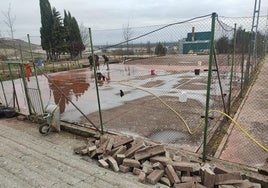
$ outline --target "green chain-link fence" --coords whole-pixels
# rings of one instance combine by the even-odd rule
[[[130,135],[144,137],[161,143],[172,144],[190,151],[202,153],[213,156],[219,153],[218,148],[222,140],[227,133],[231,120],[227,116],[234,117],[236,112],[248,89],[265,55],[267,40],[266,18],[260,15],[258,33],[251,32],[252,18],[228,18],[215,16],[215,25],[212,21],[212,14],[195,18],[165,25],[160,25],[132,28],[129,24],[121,29],[107,30],[91,30],[92,44],[83,54],[83,59],[74,62],[69,60],[62,62],[45,62],[45,53],[40,53],[38,47],[33,47],[33,59],[29,50],[24,47],[22,51],[18,46],[16,54],[22,54],[18,59],[29,61],[40,59],[44,61],[45,65],[42,70],[47,73],[61,70],[80,69],[48,75],[48,77],[39,77],[44,104],[52,100],[60,106],[61,119],[85,125],[95,125],[99,130],[120,132]],[[88,58],[93,53],[99,56],[100,67],[93,69],[88,68],[89,64]],[[70,101],[79,107],[80,111],[87,115],[87,120],[70,105]],[[109,66],[105,64],[102,55],[106,55],[109,59]],[[62,92],[68,98],[64,99]],[[213,36],[214,42],[210,43]],[[208,129],[203,129],[205,124]],[[206,148],[201,144],[206,143]],[[68,57],[62,54],[62,58]],[[259,148],[261,154],[263,149]]]

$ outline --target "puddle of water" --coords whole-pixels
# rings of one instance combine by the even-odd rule
[[[188,135],[184,133],[178,131],[172,130],[163,130],[165,131],[161,131],[154,133],[148,137],[150,138],[148,139],[152,139],[151,140],[163,143],[174,143],[178,141],[183,140],[183,141],[188,138]]]

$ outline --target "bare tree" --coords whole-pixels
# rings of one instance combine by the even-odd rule
[[[85,27],[83,23],[81,23],[79,27],[80,32],[82,41],[85,47],[89,47],[89,32],[88,28]]]
[[[15,46],[15,42],[13,41],[14,37],[15,29],[14,30],[14,25],[16,18],[16,16],[12,16],[11,11],[11,4],[9,4],[8,10],[6,12],[2,11],[3,14],[5,18],[4,22],[7,26],[9,28],[9,32],[12,40],[14,50],[14,54],[16,58],[17,61],[17,54]]]
[[[131,38],[133,34],[133,32],[130,27],[128,22],[126,26],[123,25],[123,37],[126,42],[127,48],[127,53],[129,53],[129,41]]]
[[[14,25],[16,18],[16,16],[12,16],[11,11],[11,4],[9,4],[8,10],[6,12],[2,11],[3,14],[5,18],[4,22],[7,26],[9,28],[9,32],[12,39],[14,39],[14,31],[15,33]]]

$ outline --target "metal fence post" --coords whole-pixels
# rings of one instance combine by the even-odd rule
[[[93,60],[93,64],[94,70],[93,68],[94,72],[95,84],[97,95],[98,104],[99,114],[100,119],[101,133],[101,134],[105,133],[103,131],[102,113],[101,112],[100,100],[98,86],[98,80],[96,72],[96,64],[94,56],[94,52],[92,38],[91,28],[89,28],[90,45],[91,49],[91,53]]]
[[[233,75],[236,70],[235,54],[236,46],[236,23],[234,26],[233,44],[233,51],[232,55],[231,70],[229,89],[228,105],[228,115],[230,115],[231,105],[232,89]],[[235,70],[234,69],[235,66]]]
[[[8,104],[6,96],[5,89],[3,85],[2,77],[0,75],[0,82],[2,90],[4,97],[6,105],[7,108]]]
[[[28,41],[31,57],[33,66],[36,80],[37,86],[38,91],[41,104],[42,108],[42,112],[44,113],[45,112],[42,98],[40,89],[39,84],[38,78],[37,76],[36,69],[33,56],[31,43],[30,41],[30,37],[28,33],[27,35]]]
[[[202,156],[203,163],[206,159],[206,150],[207,138],[208,120],[209,109],[210,91],[211,83],[212,71],[212,67],[214,51],[214,43],[215,25],[215,20],[217,15],[216,13],[212,13],[211,31],[210,42],[210,47],[209,60],[208,73],[207,88],[206,103],[205,120],[204,131],[203,148],[203,158]]]
[[[240,90],[241,88],[240,94],[241,99],[243,97],[244,81],[244,68],[245,52],[245,28],[242,32],[242,51],[241,66],[241,85]]]

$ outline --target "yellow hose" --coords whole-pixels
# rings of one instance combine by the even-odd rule
[[[267,152],[268,152],[268,148],[264,146],[260,143],[253,137],[244,129],[231,117],[227,114],[221,111],[217,110],[212,110],[209,112],[216,112],[221,114],[225,116],[231,120],[234,124],[235,125],[251,140],[255,143],[261,148]]]
[[[187,129],[187,130],[190,135],[194,135],[201,127],[204,123],[205,119],[202,119],[199,125],[193,130],[191,130],[185,119],[173,108],[164,101],[159,97],[157,96],[153,93],[143,88],[138,87],[123,83],[121,82],[123,81],[112,81],[118,83],[122,85],[130,87],[141,90],[150,94],[154,96],[159,100],[173,112],[181,119]],[[230,119],[234,124],[235,125],[251,140],[261,148],[265,151],[268,152],[268,148],[264,146],[260,143],[253,137],[244,129],[231,117],[227,114],[221,111],[217,110],[210,110],[209,113],[215,112],[223,115]]]

